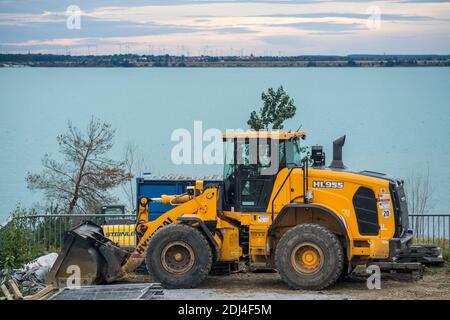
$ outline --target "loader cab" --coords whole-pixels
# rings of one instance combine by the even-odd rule
[[[225,147],[224,180],[224,195],[222,198],[223,209],[227,211],[246,212],[266,212],[267,207],[271,196],[275,180],[279,171],[284,168],[289,167],[297,167],[301,165],[301,159],[300,138],[306,137],[303,132],[284,133],[278,132],[263,132],[247,132],[228,134],[224,134],[223,137]]]

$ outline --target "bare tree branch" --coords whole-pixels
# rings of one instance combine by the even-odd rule
[[[433,204],[432,199],[434,191],[430,183],[430,175],[429,168],[427,168],[426,172],[419,174],[412,172],[410,176],[407,178],[406,189],[408,204],[409,211],[412,213],[421,214],[425,214],[430,212],[433,208]]]
[[[92,118],[84,133],[69,122],[67,132],[57,137],[60,153],[65,161],[59,162],[52,159],[47,153],[42,160],[44,171],[39,174],[28,174],[27,178],[28,188],[32,190],[41,190],[48,199],[57,202],[69,214],[75,211],[87,212],[92,211],[104,204],[114,200],[109,191],[129,180],[130,174],[126,172],[123,162],[117,162],[105,156],[113,146],[115,131],[110,124],[104,123]]]
[[[410,213],[417,214],[425,214],[429,213],[433,209],[434,205],[433,197],[434,191],[430,182],[430,172],[428,166],[426,171],[420,174],[413,172],[411,174],[406,180],[406,186],[405,190],[407,197],[408,205],[408,209]],[[414,223],[414,226],[416,234],[422,234],[424,227],[424,217],[418,217]]]
[[[132,209],[136,207],[134,191],[135,176],[136,177],[140,175],[149,167],[144,163],[146,163],[145,159],[141,154],[137,145],[131,142],[126,144],[124,151],[124,161],[123,161],[126,172],[129,176],[128,183],[122,185],[122,190],[128,200],[128,202]]]

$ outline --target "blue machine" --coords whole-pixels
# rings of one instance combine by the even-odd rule
[[[136,196],[137,202],[136,214],[139,210],[138,205],[140,200],[142,197],[153,198],[158,198],[162,195],[177,195],[187,192],[187,187],[195,185],[195,181],[199,179],[204,181],[204,186],[206,187],[210,184],[222,185],[222,180],[220,176],[197,178],[174,176],[161,176],[145,175],[136,179]],[[149,207],[149,221],[153,221],[169,210],[173,208],[171,205],[166,205],[159,203],[151,203]]]

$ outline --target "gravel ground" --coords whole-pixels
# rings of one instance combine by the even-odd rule
[[[310,293],[290,292],[275,292],[269,291],[245,290],[238,292],[227,292],[226,290],[218,289],[182,289],[180,290],[164,290],[164,299],[175,300],[212,300],[279,300],[336,300],[349,299],[344,295],[334,295]]]
[[[422,279],[415,279],[411,274],[382,274],[381,290],[368,290],[366,284],[367,275],[361,270],[357,270],[351,275],[341,280],[334,287],[321,291],[290,290],[277,273],[238,273],[221,276],[209,276],[198,289],[165,290],[165,299],[192,299],[196,300],[213,299],[221,299],[226,300],[241,299],[245,300],[258,299],[263,300],[267,299],[286,300],[325,300],[368,299],[373,300],[388,299],[450,299],[450,265],[439,267],[427,268]],[[152,279],[145,274],[130,274],[126,282],[148,282]]]

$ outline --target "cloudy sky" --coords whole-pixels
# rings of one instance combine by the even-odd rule
[[[137,53],[201,55],[236,55],[253,53],[257,55],[344,54],[358,53],[391,54],[450,54],[450,0],[394,0],[388,1],[328,0],[224,0],[220,1],[210,0],[110,0],[106,1],[94,0],[0,0],[0,52],[43,52],[81,54]]]

